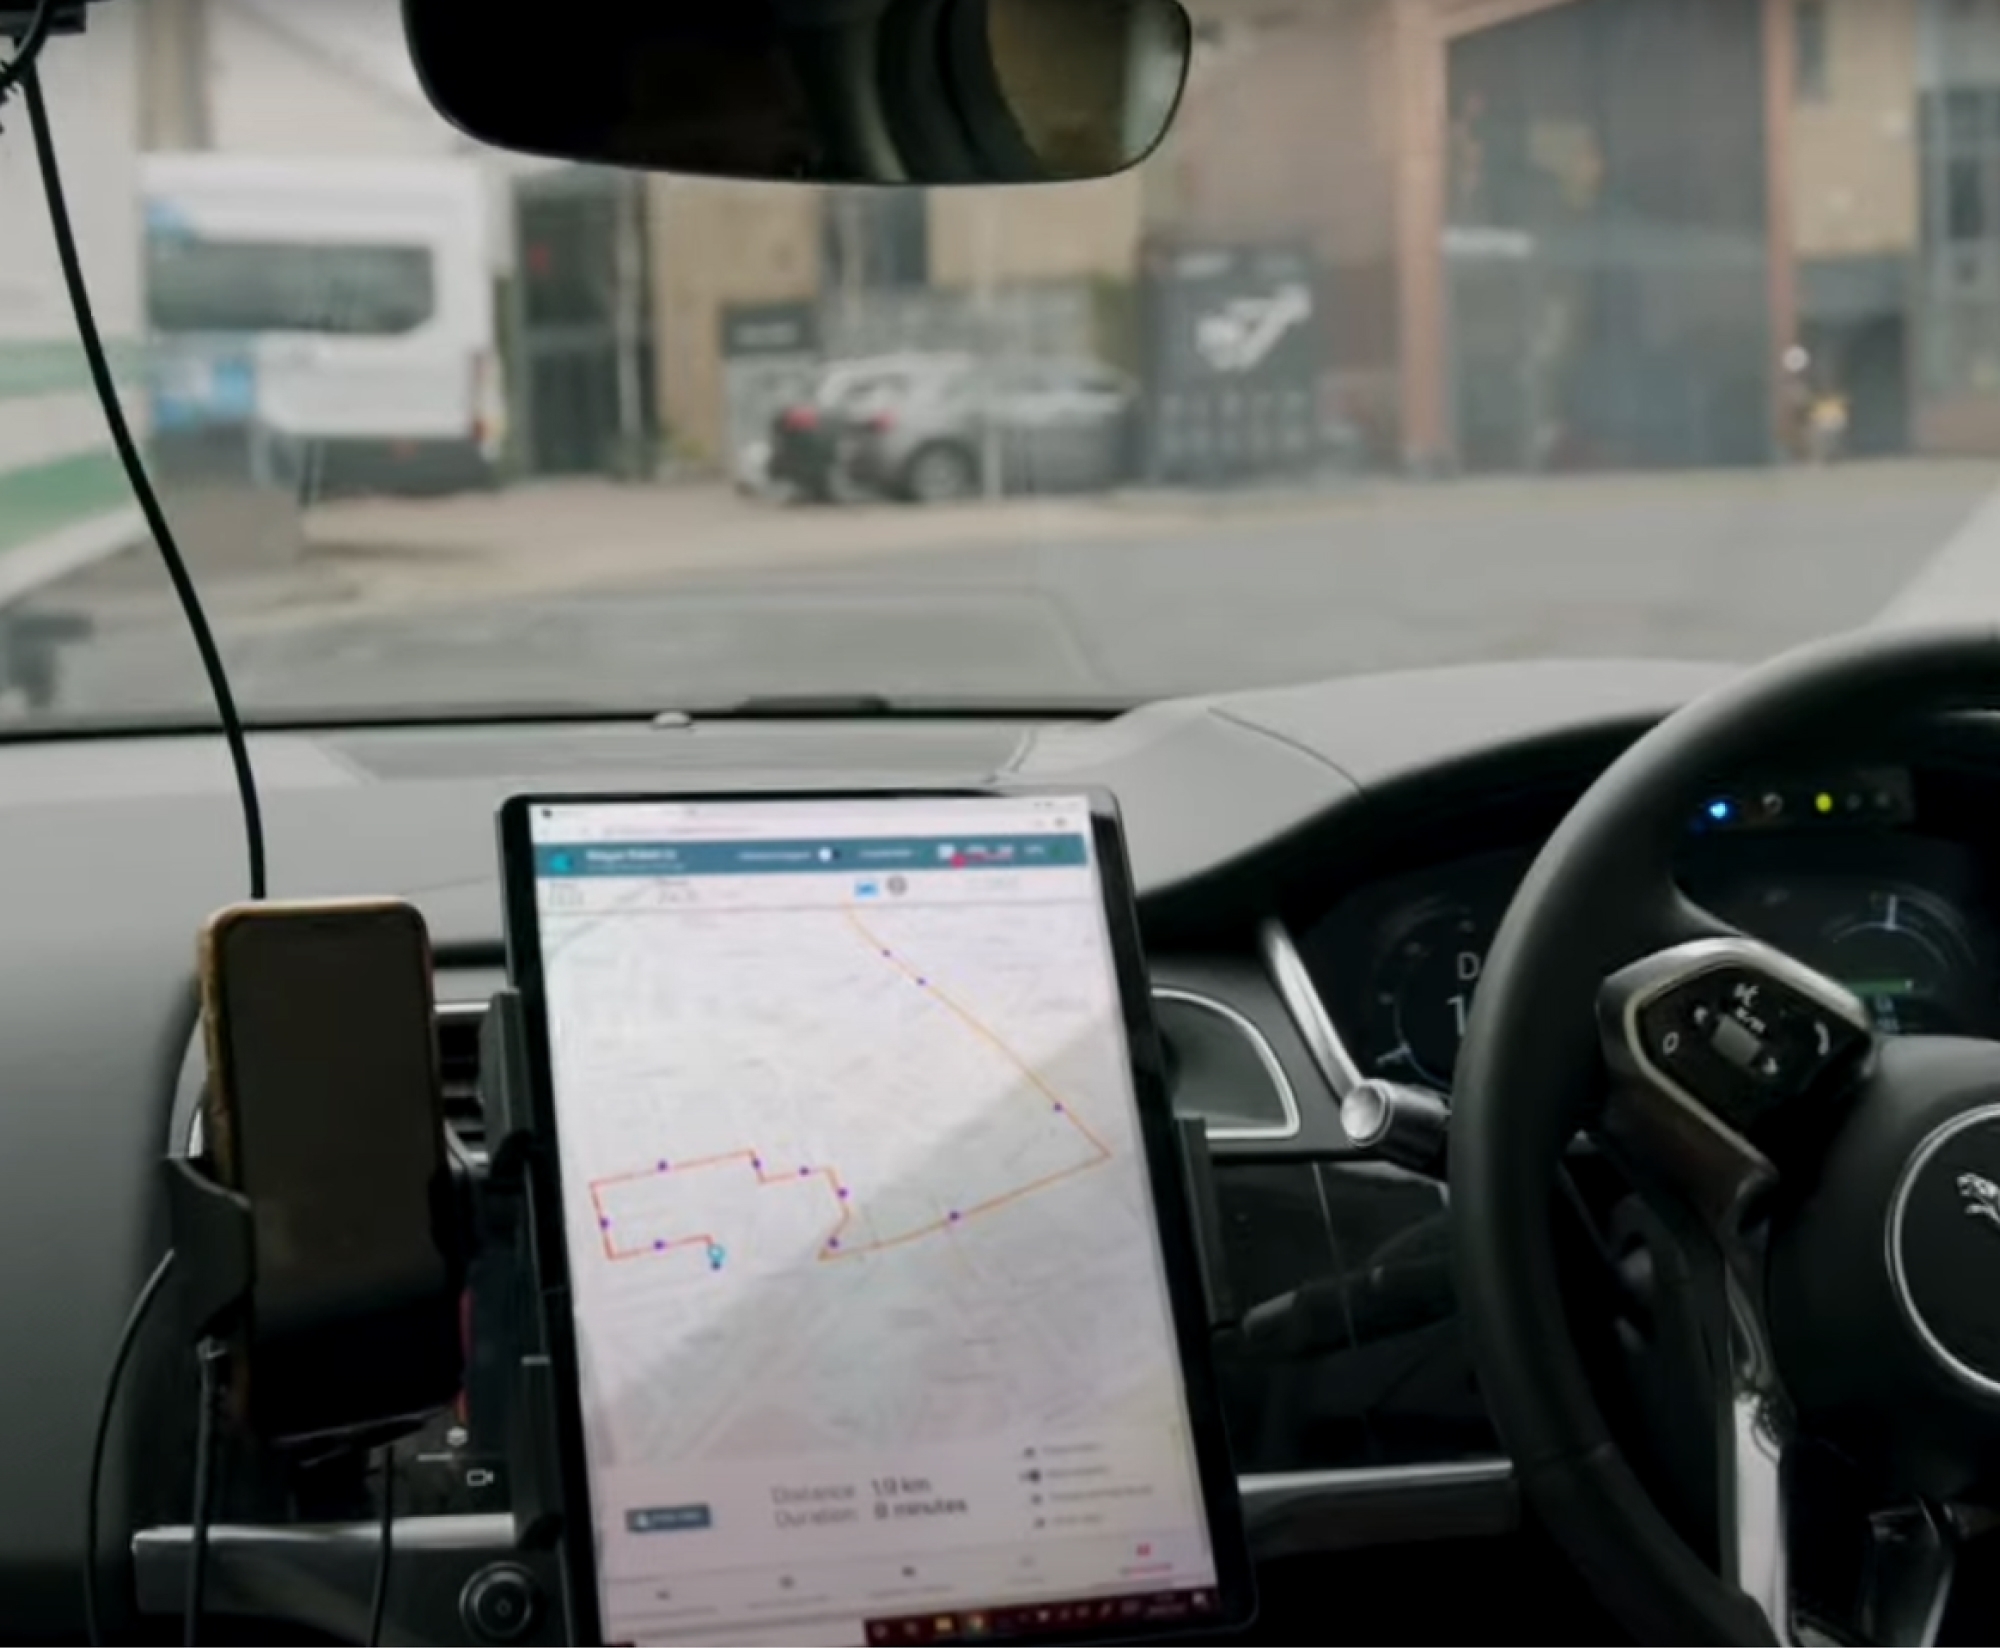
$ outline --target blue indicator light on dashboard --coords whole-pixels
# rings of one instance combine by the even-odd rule
[[[1706,809],[1709,818],[1717,823],[1726,823],[1732,818],[1734,810],[1733,805],[1728,799],[1718,799],[1710,802]]]

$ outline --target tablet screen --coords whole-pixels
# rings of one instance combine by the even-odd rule
[[[1221,1604],[1100,861],[1103,848],[1087,797],[522,803],[525,807],[600,1623],[608,1641],[904,1643],[1134,1632],[1211,1617]]]

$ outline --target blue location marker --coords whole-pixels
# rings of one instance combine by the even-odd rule
[[[725,1251],[720,1245],[712,1244],[707,1248],[708,1261],[712,1271],[721,1270],[725,1257]]]

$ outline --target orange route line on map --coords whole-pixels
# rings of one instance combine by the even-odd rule
[[[820,1181],[833,1196],[840,1216],[818,1251],[818,1262],[833,1262],[886,1250],[954,1228],[966,1220],[999,1209],[1109,1160],[1113,1152],[1074,1112],[1066,1099],[1031,1065],[975,1015],[873,933],[850,909],[843,913],[858,936],[977,1037],[1010,1063],[1094,1149],[1092,1157],[898,1234],[851,1247],[841,1237],[854,1217],[850,1194],[834,1168],[803,1166],[794,1173],[767,1171],[761,1151],[747,1148],[681,1161],[660,1160],[652,1167],[592,1179],[588,1186],[606,1258],[614,1262],[661,1255],[690,1247],[703,1247],[713,1268],[721,1269],[723,1250],[711,1232],[702,1232],[620,1248],[613,1241],[613,1220],[606,1211],[601,1192],[615,1187],[733,1163],[747,1164],[758,1187]]]
[[[844,914],[863,940],[878,950],[881,956],[928,993],[1023,1075],[1092,1146],[1101,1161],[1113,1153],[1077,1115],[1056,1089],[1014,1049],[944,989],[933,982],[876,936],[850,908]]]

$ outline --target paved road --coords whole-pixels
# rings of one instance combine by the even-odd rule
[[[855,690],[981,696],[1134,695],[1291,682],[1350,671],[1497,658],[1608,655],[1751,660],[1813,636],[1871,621],[1940,557],[1963,587],[1966,566],[1988,567],[2000,617],[2000,515],[1943,554],[1994,487],[1992,465],[1905,464],[1791,472],[1355,488],[1322,496],[1142,497],[955,511],[781,511],[724,497],[579,490],[424,506],[366,506],[314,522],[315,553],[284,573],[216,580],[215,603],[242,699],[254,709],[499,700],[660,705],[754,693]],[[104,712],[201,704],[192,654],[146,568],[84,582],[50,600],[94,612],[100,631],[66,658],[61,708]]]

